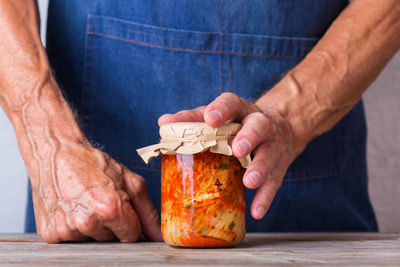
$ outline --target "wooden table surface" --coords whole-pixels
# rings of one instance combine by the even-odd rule
[[[314,233],[256,234],[247,234],[245,241],[239,247],[219,249],[192,249],[172,248],[164,243],[148,242],[141,242],[129,244],[111,243],[81,243],[47,244],[41,241],[38,236],[31,234],[0,234],[0,265],[23,265],[30,264],[40,266],[53,265],[74,266],[118,266],[131,265],[154,266],[166,265],[197,266],[205,265],[212,266],[236,266],[271,265],[278,266],[292,264],[298,266],[318,265],[361,266],[369,265],[378,266],[400,266],[400,234],[391,234],[349,233],[345,234],[337,233]]]

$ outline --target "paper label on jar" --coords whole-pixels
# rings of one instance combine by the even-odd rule
[[[232,156],[232,140],[241,127],[241,125],[237,123],[228,123],[216,128],[211,127],[204,123],[194,122],[184,122],[180,123],[174,123],[162,125],[160,129],[161,140],[160,143],[139,149],[136,151],[147,164],[153,158],[162,154],[193,154],[202,152],[208,150],[211,152],[225,155]],[[244,158],[238,159],[244,169],[250,166],[251,161],[250,154]]]

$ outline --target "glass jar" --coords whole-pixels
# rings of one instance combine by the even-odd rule
[[[160,129],[161,143],[136,150],[147,164],[154,157],[162,153],[161,186],[161,230],[165,242],[172,246],[195,247],[229,247],[238,245],[245,237],[245,190],[242,180],[244,170],[250,163],[250,156],[238,160],[232,154],[231,144],[234,137],[242,125],[235,123],[228,123],[216,128],[211,127],[204,123],[194,122],[174,123],[162,125]]]
[[[190,247],[228,247],[237,245],[242,241],[245,235],[245,190],[242,182],[243,170],[238,160],[232,156],[217,154],[208,151],[195,154],[177,155],[162,155],[161,184],[161,228],[164,241],[170,245]]]

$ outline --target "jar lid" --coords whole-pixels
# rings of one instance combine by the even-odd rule
[[[146,163],[146,164],[153,158],[160,154],[193,154],[202,152],[208,150],[211,152],[225,155],[232,156],[232,141],[241,128],[241,124],[237,123],[226,123],[216,128],[210,126],[205,123],[199,122],[180,122],[174,123],[165,124],[160,127],[160,134],[161,138],[160,143],[139,149],[136,151]],[[250,154],[244,158],[238,159],[243,167],[246,168],[251,164]]]

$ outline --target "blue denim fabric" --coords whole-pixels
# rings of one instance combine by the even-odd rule
[[[223,92],[230,91],[251,101],[256,99],[277,82],[306,56],[348,2],[344,0],[304,0],[292,1],[272,0],[268,1],[246,0],[229,1],[213,0],[178,1],[168,0],[101,0],[51,0],[50,4],[47,46],[48,54],[58,80],[72,106],[77,110],[83,128],[88,137],[118,161],[146,178],[151,198],[159,209],[160,203],[160,159],[154,159],[148,166],[135,154],[137,149],[159,141],[157,119],[160,115],[207,104]],[[368,197],[366,165],[366,128],[362,103],[360,103],[330,131],[314,140],[289,169],[282,186],[265,218],[258,221],[252,219],[247,208],[247,231],[377,231],[376,219]],[[26,231],[34,231],[32,206],[29,202]],[[254,190],[247,190],[248,208],[254,195]]]

